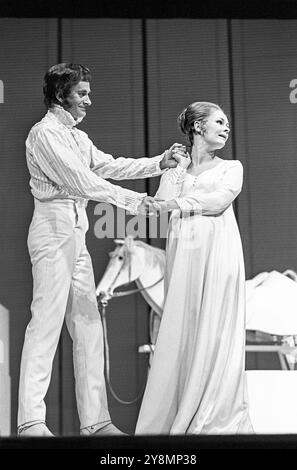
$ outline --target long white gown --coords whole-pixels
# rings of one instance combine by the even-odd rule
[[[241,190],[243,169],[239,161],[221,160],[217,165],[195,177],[179,167],[166,171],[162,177],[157,196],[164,200],[175,198],[181,210],[174,210],[170,218],[166,250],[165,291],[165,305],[153,359],[135,433],[140,434],[232,434],[253,432],[248,410],[247,393],[244,368],[245,364],[245,274],[241,239],[231,203]]]

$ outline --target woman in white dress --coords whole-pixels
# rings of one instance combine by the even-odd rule
[[[241,191],[243,170],[240,161],[221,159],[215,155],[215,151],[225,146],[230,131],[227,117],[219,106],[206,102],[195,102],[187,107],[178,117],[180,129],[189,137],[191,148],[189,158],[180,157],[178,166],[163,173],[157,194],[155,207],[159,212],[172,211],[169,226],[166,251],[165,290],[165,305],[151,368],[136,428],[136,434],[232,434],[253,432],[248,410],[245,376],[245,277],[241,239],[231,203]]]

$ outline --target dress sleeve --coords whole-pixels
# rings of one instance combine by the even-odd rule
[[[161,178],[159,187],[155,195],[155,199],[160,200],[170,200],[176,198],[180,195],[182,187],[186,172],[187,171],[178,164],[175,168],[171,169],[167,169]]]
[[[241,191],[243,180],[243,168],[241,162],[237,161],[230,161],[227,168],[220,183],[220,187],[215,191],[207,193],[198,191],[186,197],[174,198],[179,207],[184,212],[189,212],[193,211],[198,214],[207,216],[218,215],[226,210]]]
[[[153,157],[147,158],[146,157],[136,158],[121,157],[115,158],[110,154],[105,153],[97,148],[89,138],[91,155],[91,169],[94,173],[103,178],[106,179],[110,178],[115,180],[134,179],[138,179],[162,175],[161,174],[165,171],[161,169],[159,164],[162,159],[164,154]]]
[[[47,176],[51,180],[57,185],[65,190],[70,195],[76,196],[101,202],[108,202],[122,208],[127,210],[133,214],[137,214],[137,207],[147,193],[138,193],[110,183],[95,174],[77,158],[76,154],[68,147],[64,140],[62,135],[57,130],[49,128],[44,128],[39,130],[31,150],[34,159],[41,169]]]

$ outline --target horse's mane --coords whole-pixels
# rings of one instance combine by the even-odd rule
[[[146,255],[150,259],[155,258],[163,267],[165,264],[165,251],[159,248],[149,245],[146,243],[139,240],[134,240],[134,243],[138,246],[144,248]]]

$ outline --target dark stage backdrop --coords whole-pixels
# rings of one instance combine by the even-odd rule
[[[189,103],[200,100],[214,101],[222,106],[230,118],[233,136],[220,154],[223,158],[238,158],[244,165],[244,188],[235,205],[244,247],[247,278],[265,270],[297,269],[296,160],[296,105],[289,84],[297,75],[296,54],[297,20],[153,19],[32,19],[0,18],[0,78],[4,86],[4,102],[0,104],[1,169],[0,173],[1,219],[0,270],[0,302],[10,311],[10,345],[12,388],[12,432],[16,430],[17,394],[20,358],[25,328],[29,320],[32,289],[31,267],[26,244],[27,232],[33,209],[33,200],[28,186],[29,178],[25,161],[25,138],[30,128],[45,112],[42,102],[42,78],[48,67],[59,61],[80,62],[90,67],[93,75],[92,90],[93,105],[81,126],[99,148],[114,155],[138,156],[158,154],[174,142],[185,142],[176,125],[176,115]],[[122,399],[131,400],[140,392],[146,380],[147,358],[137,353],[137,347],[148,340],[148,308],[139,294],[119,300],[113,300],[108,306],[108,331],[111,353],[111,373],[113,386]],[[63,330],[61,343],[55,359],[52,380],[47,398],[48,422],[53,431],[64,435],[77,433],[79,429],[74,392],[71,345],[67,331]],[[101,278],[108,260],[108,252],[114,248],[113,239],[98,239],[93,231],[98,217],[95,213],[96,203],[89,202],[88,211],[90,222],[87,243],[92,257],[96,283]],[[133,432],[140,404],[122,405],[109,394],[110,411],[115,424],[127,432]],[[121,183],[126,187],[155,194],[159,178]],[[255,357],[249,360],[250,367],[277,367],[267,358],[265,363],[257,363]],[[151,239],[153,245],[164,247],[165,240]]]

